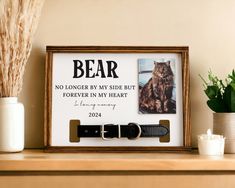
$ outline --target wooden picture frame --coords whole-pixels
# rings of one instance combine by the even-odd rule
[[[44,138],[45,151],[50,152],[132,152],[145,152],[168,151],[174,151],[178,152],[191,150],[191,136],[190,113],[189,84],[189,48],[184,46],[161,47],[153,46],[47,46],[46,51],[46,64],[45,89]],[[129,145],[107,145],[103,146],[99,143],[98,145],[84,144],[82,146],[74,144],[68,144],[72,136],[76,135],[73,124],[75,121],[75,129],[80,120],[71,121],[75,118],[67,119],[70,120],[70,128],[65,128],[63,132],[63,127],[58,125],[58,122],[62,122],[63,116],[64,111],[68,116],[70,109],[67,103],[71,99],[65,95],[66,101],[62,97],[60,92],[65,92],[65,84],[70,83],[65,75],[69,75],[68,70],[73,74],[68,65],[73,62],[69,61],[80,56],[87,58],[97,58],[97,56],[116,58],[116,62],[121,62],[133,56],[133,58],[138,59],[138,61],[135,67],[139,67],[138,72],[134,76],[139,84],[140,76],[145,70],[141,72],[139,69],[143,67],[148,67],[148,63],[152,62],[156,63],[155,59],[163,58],[159,61],[164,61],[168,58],[174,59],[169,61],[171,68],[175,65],[176,73],[180,73],[177,77],[178,81],[174,81],[180,89],[176,90],[176,95],[181,101],[176,103],[175,109],[180,109],[172,114],[161,114],[161,113],[141,115],[141,117],[149,118],[162,117],[159,121],[167,127],[166,117],[173,117],[175,114],[183,120],[176,123],[180,130],[180,137],[176,139],[176,143],[178,143],[177,139],[178,139],[180,144],[162,144],[154,145],[151,144],[151,140],[136,145],[132,143]],[[133,96],[139,96],[139,113],[140,111],[140,94],[138,95],[142,88],[138,85],[138,89],[129,92],[136,94]],[[174,140],[176,136],[172,134],[169,139]],[[64,109],[58,110],[60,105],[62,105]],[[113,81],[107,81],[108,84]],[[123,68],[121,72],[125,72]],[[88,78],[88,86],[90,82]],[[173,124],[173,128],[177,126]],[[169,138],[164,138],[161,140],[168,139]],[[120,77],[120,82],[123,81]],[[76,139],[79,143],[79,138]],[[61,85],[61,91],[59,88]],[[63,125],[64,127],[69,125]]]

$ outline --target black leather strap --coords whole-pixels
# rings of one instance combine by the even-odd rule
[[[129,139],[133,139],[136,138],[139,133],[139,130],[138,125],[137,127],[135,123],[130,123],[127,125],[120,125],[120,136],[118,128],[119,129],[118,125],[110,124],[104,125],[104,132],[105,130],[104,137],[107,138],[113,138],[124,137]],[[159,137],[167,135],[169,132],[168,128],[165,127],[159,124],[147,124],[145,125],[139,125],[141,129],[141,132],[140,137]],[[79,125],[77,131],[78,129],[77,133],[78,137],[101,137],[101,131],[102,126],[100,125]]]

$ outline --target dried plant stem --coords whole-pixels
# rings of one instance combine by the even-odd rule
[[[0,97],[7,97],[18,96],[22,88],[23,81],[23,77],[25,69],[26,63],[30,54],[32,46],[32,42],[35,31],[38,24],[39,18],[44,0],[1,0],[0,3]]]

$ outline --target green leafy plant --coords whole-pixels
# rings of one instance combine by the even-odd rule
[[[235,112],[235,71],[233,70],[231,74],[228,75],[224,82],[212,73],[211,70],[208,73],[208,77],[209,81],[208,82],[200,75],[199,75],[204,83],[204,85],[203,83],[205,89],[204,91],[208,98],[207,104],[212,111],[217,112]]]

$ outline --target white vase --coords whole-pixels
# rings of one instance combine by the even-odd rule
[[[17,97],[7,97],[3,98],[0,98],[0,152],[19,152],[23,150],[24,148],[24,108],[23,104],[19,103]]]
[[[235,113],[214,113],[213,116],[213,133],[222,135],[226,138],[225,141],[225,153],[235,153]]]

